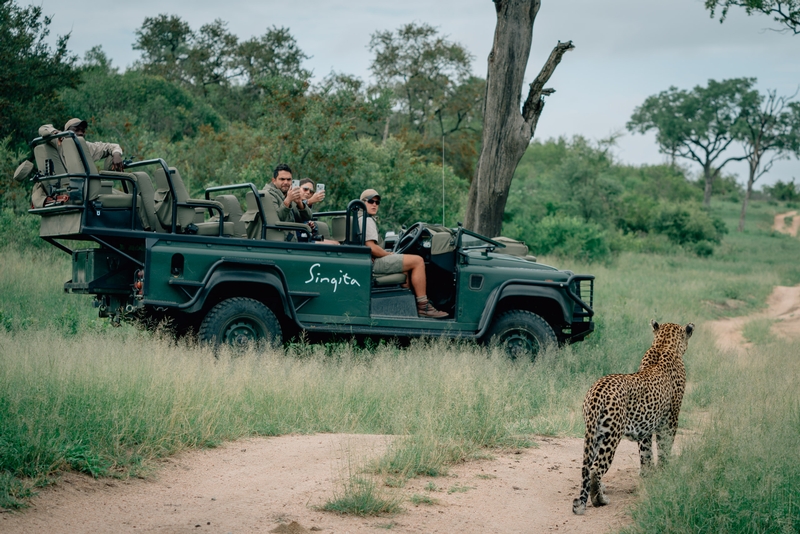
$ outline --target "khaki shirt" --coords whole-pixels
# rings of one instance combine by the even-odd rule
[[[113,154],[118,154],[122,157],[123,152],[119,144],[99,142],[88,142],[87,140],[86,145],[89,151],[88,156],[94,161],[98,161]]]

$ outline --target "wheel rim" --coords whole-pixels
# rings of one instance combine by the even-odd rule
[[[540,349],[540,344],[537,338],[530,332],[520,329],[516,329],[507,333],[499,340],[505,347],[506,352],[511,359],[515,360],[528,355],[532,360],[536,357]]]
[[[266,338],[265,328],[259,322],[252,318],[245,318],[239,317],[229,323],[224,330],[222,338],[223,342],[235,346],[243,346]]]

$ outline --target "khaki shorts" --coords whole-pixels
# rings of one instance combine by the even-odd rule
[[[399,273],[403,272],[403,254],[392,254],[387,256],[375,259],[373,266],[373,275],[385,275]]]

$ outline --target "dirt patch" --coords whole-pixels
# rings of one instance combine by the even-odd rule
[[[217,449],[194,451],[169,459],[154,479],[121,481],[99,480],[68,472],[58,484],[42,491],[27,511],[0,514],[0,531],[5,533],[54,532],[283,532],[372,533],[383,528],[402,533],[437,532],[514,533],[549,532],[602,533],[629,523],[627,510],[634,500],[639,482],[637,444],[623,440],[604,480],[611,503],[603,508],[589,507],[585,516],[575,516],[570,508],[578,492],[582,440],[539,438],[537,448],[494,453],[494,459],[476,461],[454,467],[449,477],[411,479],[403,488],[385,488],[404,495],[403,512],[394,516],[359,518],[318,511],[318,507],[331,499],[348,460],[359,463],[381,455],[393,438],[388,436],[323,434],[250,439],[229,443]],[[413,495],[423,496],[435,504],[412,504]]]
[[[774,217],[773,230],[778,232],[787,234],[796,237],[800,228],[800,218],[797,211],[795,210],[785,213],[779,214]]]
[[[707,323],[715,336],[717,345],[721,350],[743,351],[752,345],[745,339],[742,332],[749,322],[758,319],[769,319],[775,321],[770,328],[770,332],[774,335],[786,339],[800,339],[800,285],[792,287],[782,286],[776,286],[767,300],[767,309],[762,312],[748,316],[728,318]]]

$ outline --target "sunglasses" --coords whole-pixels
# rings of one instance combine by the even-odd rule
[[[304,191],[308,192],[312,192],[313,190],[312,188],[306,187],[302,187],[304,188],[300,188]]]
[[[380,205],[380,199],[369,199],[371,200],[367,200],[366,203],[371,204]]]

